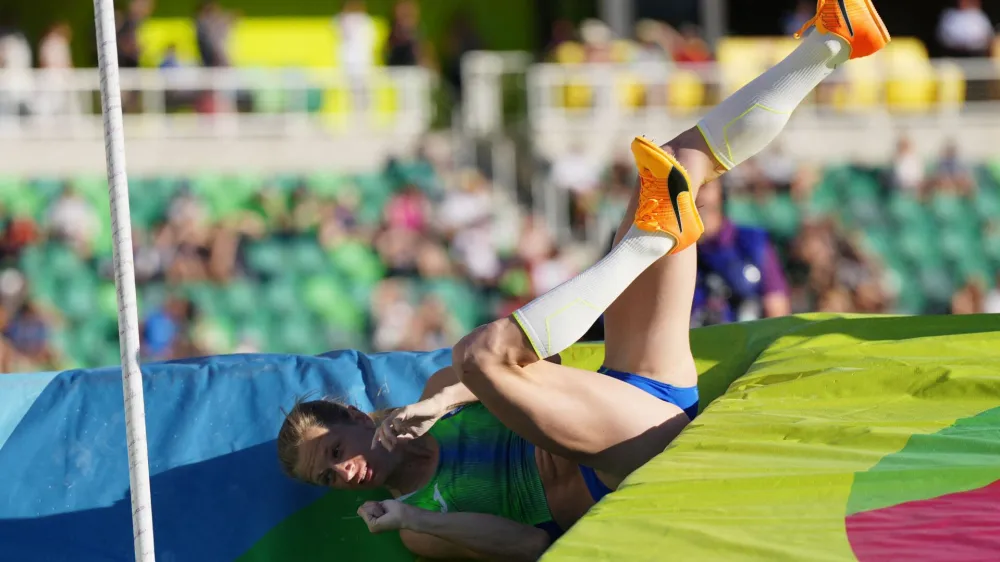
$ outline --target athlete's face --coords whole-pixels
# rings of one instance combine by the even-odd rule
[[[392,454],[381,446],[371,447],[375,426],[371,419],[359,411],[353,423],[336,425],[330,428],[316,426],[307,431],[300,450],[297,472],[303,479],[320,486],[349,490],[365,490],[383,487],[395,463]]]

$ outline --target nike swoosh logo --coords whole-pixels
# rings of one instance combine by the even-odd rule
[[[854,33],[853,26],[849,17],[846,5],[846,0],[838,0],[838,4],[844,20],[847,26],[849,34],[854,38]]]

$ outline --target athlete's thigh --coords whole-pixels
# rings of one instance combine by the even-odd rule
[[[690,421],[682,410],[619,380],[597,373],[541,361],[525,367],[496,367],[508,372],[495,372],[481,377],[474,391],[487,408],[512,430],[542,449],[623,478],[663,450]]]

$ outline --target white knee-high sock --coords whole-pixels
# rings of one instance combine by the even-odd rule
[[[849,58],[850,48],[845,41],[833,34],[821,34],[814,29],[793,52],[775,66],[733,94],[713,109],[699,122],[698,126],[716,157],[726,169],[731,169],[759,152],[775,139],[786,124],[794,110],[816,86]]]
[[[675,244],[673,239],[664,235],[641,230],[633,225],[624,238],[602,259],[572,279],[536,298],[513,313],[515,318],[531,342],[537,354],[543,359],[553,356],[577,342],[601,315],[628,287],[644,270],[671,251]]]

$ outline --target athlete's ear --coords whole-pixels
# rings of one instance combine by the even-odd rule
[[[347,408],[349,414],[352,421],[356,423],[360,423],[366,426],[374,427],[374,422],[370,416],[359,409],[352,405],[348,405]]]

